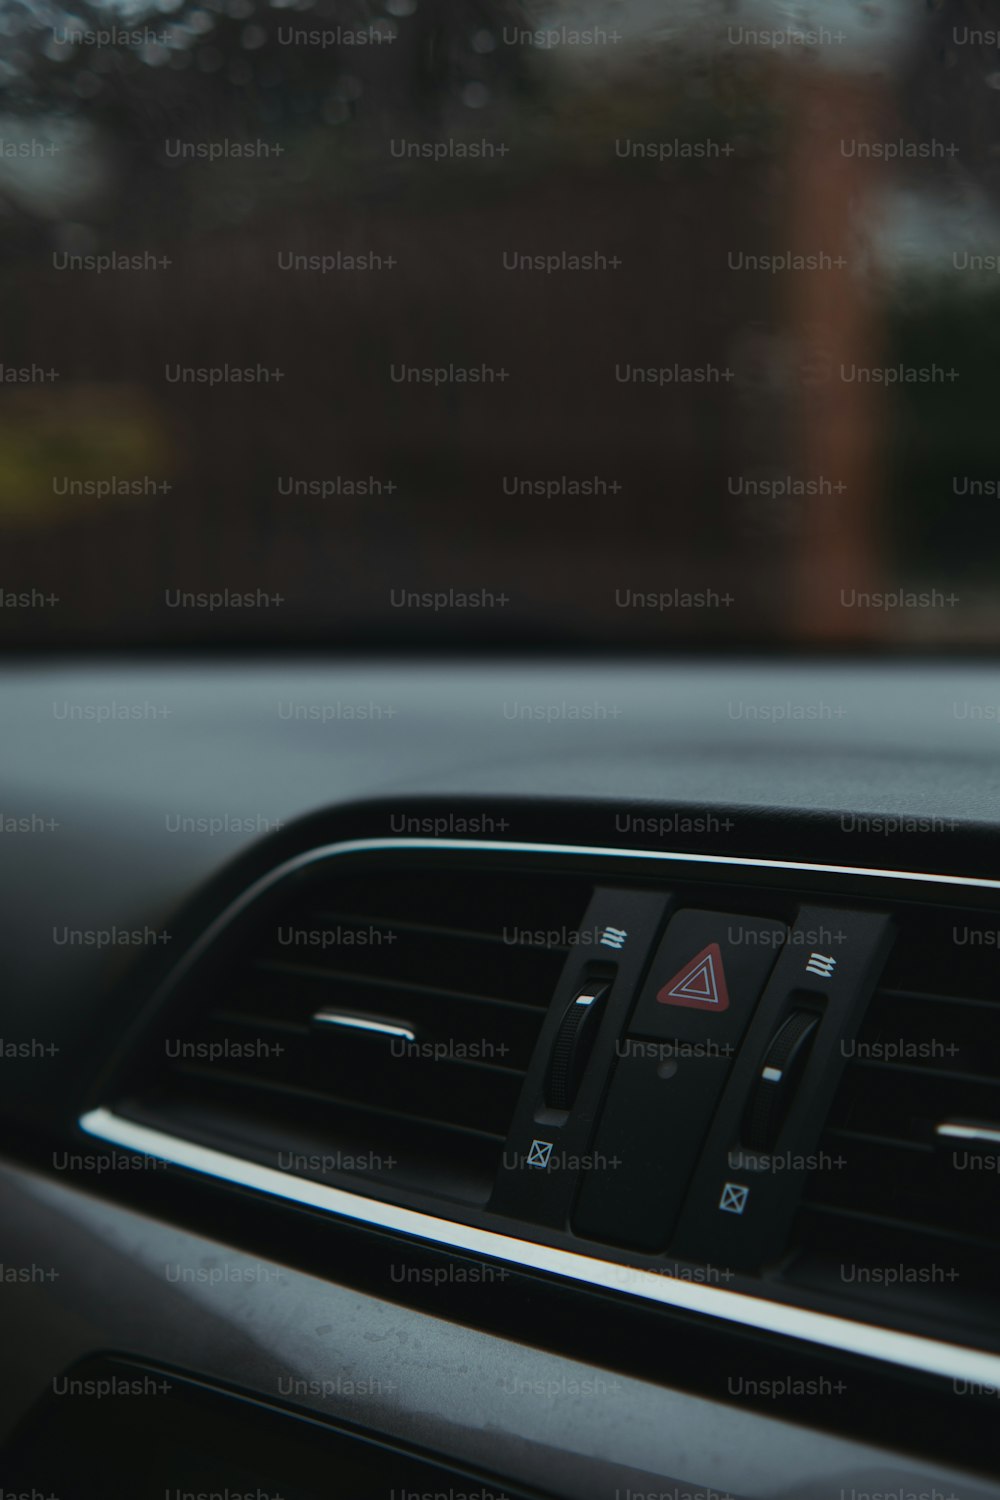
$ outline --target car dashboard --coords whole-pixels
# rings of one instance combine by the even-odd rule
[[[2,863],[4,1308],[8,1357],[0,1374],[5,1488],[77,1496],[197,1491],[322,1496],[776,1497],[998,1495],[1000,1069],[997,673],[978,662],[722,659],[707,655],[680,660],[461,658],[24,659],[3,669]]]

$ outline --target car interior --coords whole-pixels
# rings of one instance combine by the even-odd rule
[[[1000,0],[0,0],[0,1500],[1000,1500]]]

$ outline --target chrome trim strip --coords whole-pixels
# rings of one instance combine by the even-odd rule
[[[100,1107],[83,1115],[78,1123],[86,1133],[109,1143],[244,1187],[397,1232],[746,1326],[914,1369],[968,1384],[1000,1388],[1000,1356],[969,1348],[677,1278],[464,1225],[303,1179],[139,1125]],[[303,852],[260,878],[214,920],[158,989],[156,998],[166,994],[234,918],[285,877],[312,864],[338,855],[403,850],[439,850],[580,856],[876,878],[999,891],[1000,880],[805,862],[588,846],[461,839],[387,838],[349,840]]]
[[[1000,1356],[940,1342],[752,1296],[535,1243],[457,1223],[300,1178],[207,1148],[126,1120],[103,1108],[84,1114],[79,1123],[87,1133],[132,1152],[141,1153],[260,1192],[443,1245],[770,1332],[977,1385],[1000,1386]]]
[[[940,1137],[973,1141],[993,1145],[1000,1145],[1000,1126],[982,1124],[966,1121],[946,1121],[935,1126],[935,1134]]]
[[[407,1026],[385,1022],[359,1015],[330,1009],[322,1009],[313,1014],[312,1023],[338,1027],[404,1039],[410,1042],[416,1041],[416,1032]]]

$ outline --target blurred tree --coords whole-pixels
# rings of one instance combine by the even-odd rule
[[[507,97],[531,86],[521,47],[500,42],[505,29],[527,25],[520,0],[269,0],[137,0],[119,5],[84,0],[67,7],[50,0],[0,0],[0,31],[8,40],[0,68],[0,113],[24,128],[84,124],[89,165],[103,155],[114,190],[92,194],[90,219],[134,221],[140,195],[143,209],[171,221],[182,196],[149,167],[165,165],[165,136],[195,141],[251,139],[263,133],[284,143],[351,124],[353,141],[391,125],[423,133],[456,126],[456,115],[479,127]],[[0,174],[0,198],[10,213],[32,216],[38,195],[16,193]]]

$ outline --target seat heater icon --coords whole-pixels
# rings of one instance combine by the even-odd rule
[[[531,1143],[527,1159],[527,1166],[543,1169],[547,1167],[552,1153],[554,1143],[535,1139]]]
[[[722,1194],[718,1205],[720,1211],[742,1215],[747,1205],[750,1190],[748,1186],[728,1182],[723,1185]]]

